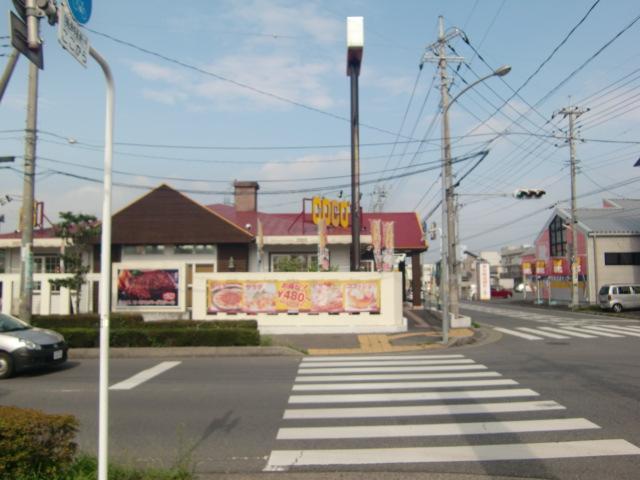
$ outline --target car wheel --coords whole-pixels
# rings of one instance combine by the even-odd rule
[[[13,359],[10,354],[4,352],[0,352],[0,379],[8,378],[12,376],[14,372],[14,364]]]
[[[622,312],[623,308],[621,304],[617,303],[612,306],[612,311],[616,313],[618,313]]]

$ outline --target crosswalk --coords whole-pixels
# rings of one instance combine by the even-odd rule
[[[502,308],[486,305],[474,303],[464,303],[461,307],[465,309],[500,316],[530,321],[556,326],[578,326],[604,324],[608,325],[610,321],[622,324],[637,324],[637,320],[618,318],[613,318],[606,320],[607,317],[589,316],[573,316],[569,317],[565,316],[554,315],[547,311],[541,312],[536,312],[531,310],[511,308],[506,307]]]
[[[578,327],[573,326],[551,327],[546,327],[542,326],[537,328],[521,327],[506,328],[502,327],[493,327],[493,329],[507,335],[531,341],[550,339],[556,339],[563,340],[575,338],[585,339],[612,338],[627,338],[640,337],[640,326],[625,326],[609,324],[595,324],[593,325],[585,325]]]
[[[275,443],[277,448],[271,452],[264,470],[273,472],[297,469],[345,466],[353,467],[380,464],[425,464],[439,462],[474,462],[630,455],[640,455],[640,448],[622,439],[601,438],[600,427],[587,419],[568,417],[565,407],[552,400],[541,399],[540,394],[460,354],[445,355],[382,355],[351,357],[310,357],[301,362]]]

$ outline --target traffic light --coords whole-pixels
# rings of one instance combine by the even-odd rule
[[[517,189],[512,195],[517,199],[541,198],[542,196],[546,194],[546,191],[541,189],[530,189],[525,188],[521,189]]]

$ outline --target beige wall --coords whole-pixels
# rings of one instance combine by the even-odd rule
[[[607,252],[636,252],[640,251],[640,236],[603,236],[597,235],[590,238],[590,246],[593,250],[594,268],[589,267],[589,278],[591,298],[595,302],[597,290],[604,284],[619,283],[640,283],[640,266],[636,265],[624,266],[613,266],[604,264],[604,254]]]

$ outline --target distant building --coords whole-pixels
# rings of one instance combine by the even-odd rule
[[[523,256],[529,256],[535,253],[535,248],[531,245],[522,245],[518,246],[507,246],[500,249],[502,271],[501,276],[502,279],[511,279],[514,285],[514,286],[523,282],[522,260]]]
[[[579,297],[581,302],[590,303],[597,303],[597,292],[602,285],[613,283],[640,283],[640,199],[605,199],[602,208],[577,209],[577,218],[578,242],[577,249],[579,272]],[[535,241],[535,253],[521,256],[523,272],[530,272],[535,283],[540,282],[540,295],[544,299],[568,303],[571,299],[571,268],[569,254],[572,241],[571,226],[571,213],[569,209],[558,207],[547,221]]]

